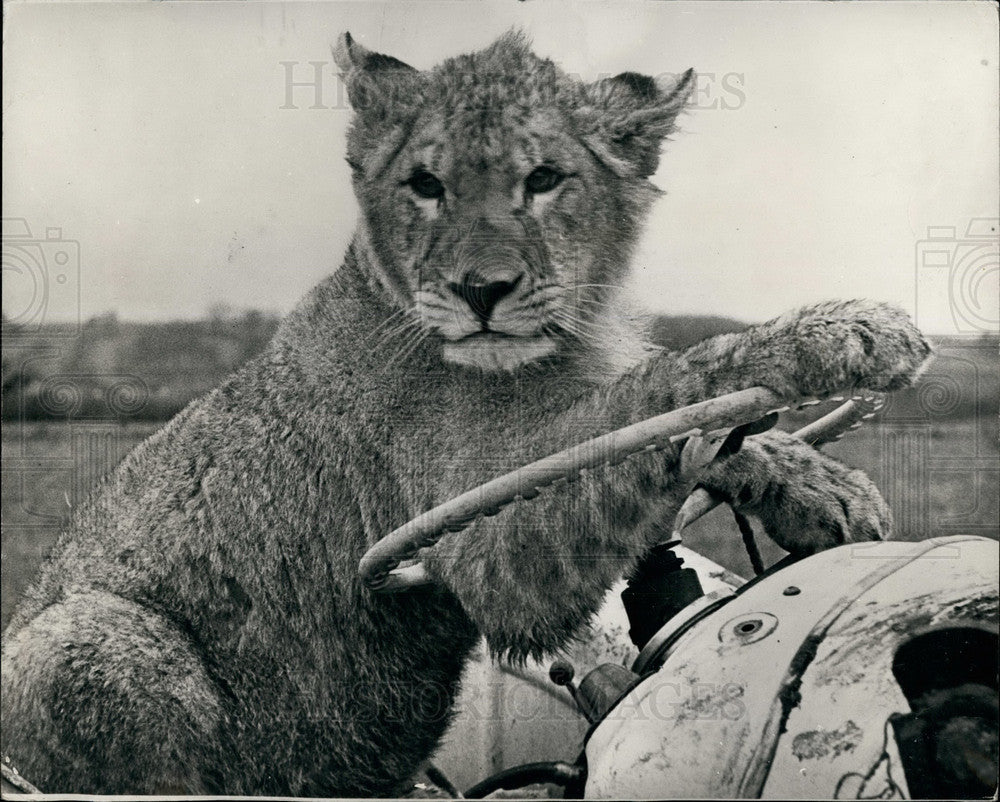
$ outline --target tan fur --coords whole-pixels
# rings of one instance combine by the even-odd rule
[[[463,665],[481,632],[495,652],[516,659],[557,650],[582,632],[608,587],[650,546],[653,521],[669,522],[688,489],[675,481],[675,453],[648,454],[598,471],[447,538],[424,555],[440,585],[404,595],[371,595],[357,579],[357,560],[373,542],[418,513],[499,474],[599,433],[721,393],[761,384],[787,394],[827,393],[853,385],[892,390],[908,384],[930,351],[904,314],[864,301],[822,304],[676,354],[645,348],[615,319],[613,286],[622,282],[643,213],[658,193],[648,182],[690,84],[664,88],[631,73],[586,86],[567,78],[512,33],[485,50],[420,73],[388,57],[369,53],[345,36],[336,50],[357,113],[347,146],[363,221],[342,267],[304,300],[263,353],[128,456],[78,511],[4,633],[2,682],[3,750],[42,790],[130,793],[182,788],[191,792],[344,795],[392,793],[433,750],[448,722]],[[868,480],[785,435],[758,436],[703,479],[708,487],[759,517],[785,547],[799,552],[887,534],[886,505]],[[469,274],[477,291],[505,289],[487,318],[459,294]],[[527,193],[525,180],[540,163],[555,167],[566,177],[549,192]],[[413,190],[414,170],[433,172],[445,191],[433,204]]]

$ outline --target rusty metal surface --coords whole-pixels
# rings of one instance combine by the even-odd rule
[[[955,544],[943,543],[884,579],[849,605],[827,631],[810,665],[803,672],[799,689],[802,702],[789,713],[786,732],[779,741],[762,795],[777,798],[907,798],[906,782],[888,720],[892,713],[911,710],[892,673],[893,656],[901,644],[924,632],[956,625],[980,627],[996,633],[998,624],[997,587],[1000,580],[997,543],[990,541],[968,541]],[[861,551],[856,559],[878,559]]]
[[[638,686],[593,732],[586,748],[590,773],[586,793],[592,798],[739,797],[829,798],[839,794],[905,793],[905,782],[892,771],[900,764],[885,726],[887,711],[909,709],[891,677],[891,658],[899,641],[946,622],[975,620],[987,627],[996,625],[998,544],[984,539],[956,537],[918,543],[884,543],[843,546],[793,565],[751,587],[679,639],[661,669]],[[786,586],[799,587],[800,593],[783,595]],[[892,787],[881,779],[891,773]]]

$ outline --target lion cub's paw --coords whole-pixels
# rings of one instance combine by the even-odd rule
[[[852,469],[822,454],[801,440],[785,433],[774,432],[746,439],[741,451],[712,465],[701,482],[711,493],[724,499],[741,512],[758,518],[771,538],[790,553],[807,554],[846,543],[886,539],[891,533],[891,513],[877,488],[862,471]]]
[[[891,305],[867,301],[854,300],[824,303],[802,309],[777,321],[777,336],[793,349],[793,391],[803,395],[826,395],[855,388],[864,388],[886,392],[901,389],[914,383],[931,355],[931,346],[903,311]]]

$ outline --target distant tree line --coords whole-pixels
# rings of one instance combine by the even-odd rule
[[[213,313],[206,320],[157,323],[120,322],[112,313],[93,318],[68,337],[65,326],[34,326],[30,330],[4,320],[2,356],[2,419],[9,420],[81,419],[167,420],[194,398],[212,389],[227,375],[261,351],[272,338],[280,318],[275,315],[253,310],[238,314]]]

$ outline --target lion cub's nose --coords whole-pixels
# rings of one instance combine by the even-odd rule
[[[488,321],[497,303],[514,290],[522,279],[523,274],[519,275],[511,281],[504,281],[482,282],[480,276],[471,272],[465,274],[460,282],[451,282],[447,285],[450,290],[465,301],[484,324]]]

